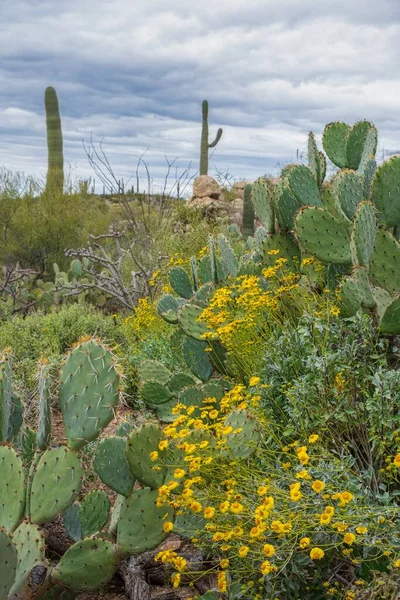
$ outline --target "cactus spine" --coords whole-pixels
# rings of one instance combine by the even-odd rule
[[[54,87],[47,87],[45,93],[45,101],[46,123],[47,135],[48,157],[48,167],[45,192],[55,194],[63,194],[64,178],[63,139],[58,99]]]
[[[209,143],[208,111],[208,101],[204,100],[202,104],[202,125],[201,144],[200,167],[200,175],[208,175],[208,152],[210,148],[214,148],[218,143],[222,135],[223,131],[221,128],[219,128],[215,139],[212,143]]]

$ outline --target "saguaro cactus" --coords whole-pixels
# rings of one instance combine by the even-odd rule
[[[64,164],[63,153],[63,141],[58,99],[54,87],[47,87],[45,93],[46,126],[47,130],[48,162],[48,167],[46,183],[46,193],[58,193],[62,194],[64,182],[64,172],[63,168]]]
[[[202,104],[202,127],[201,144],[200,167],[200,175],[208,175],[208,150],[216,146],[221,138],[223,131],[221,128],[219,128],[215,139],[212,143],[209,143],[208,111],[208,101],[204,100]]]

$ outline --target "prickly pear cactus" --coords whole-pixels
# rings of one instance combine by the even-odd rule
[[[350,239],[350,227],[346,224],[340,221],[327,210],[319,207],[306,207],[298,212],[296,219],[296,235],[301,245],[306,252],[314,256],[325,263],[346,264],[351,264]]]
[[[370,271],[371,278],[375,284],[385,289],[391,293],[398,293],[400,290],[400,244],[389,231],[379,229],[377,232],[374,250],[371,258]]]
[[[290,269],[296,271],[299,269],[300,261],[300,250],[295,238],[291,233],[283,233],[277,232],[266,237],[262,244],[263,259],[263,265],[266,267],[275,266],[277,258],[282,258],[286,260],[286,266]]]
[[[173,375],[169,383],[169,388],[175,395],[187,387],[195,384],[197,382],[194,378],[187,374],[178,372]]]
[[[164,532],[164,522],[173,522],[174,517],[172,508],[166,505],[158,507],[156,503],[159,491],[148,488],[134,490],[131,495],[126,499],[122,508],[118,525],[117,542],[119,552],[123,555],[129,555],[140,554],[146,551],[154,549],[166,538],[168,534]]]
[[[353,171],[345,169],[338,172],[332,180],[332,192],[335,198],[343,212],[349,219],[353,218],[357,206],[362,201],[364,196],[363,181],[359,174]]]
[[[16,548],[18,556],[18,563],[15,575],[15,579],[12,587],[10,591],[10,595],[17,594],[21,597],[24,597],[23,593],[28,590],[30,575],[35,566],[42,565],[45,561],[45,540],[43,535],[37,525],[24,521],[13,534],[13,542]]]
[[[318,184],[309,168],[304,165],[292,165],[287,168],[285,178],[286,178],[290,189],[293,195],[297,200],[300,205],[322,206]]]
[[[222,269],[225,278],[230,277],[228,276],[236,277],[238,273],[238,260],[232,247],[229,241],[225,236],[220,234],[217,238],[217,245],[221,262]]]
[[[17,551],[13,542],[8,534],[2,529],[0,529],[0,571],[1,575],[0,582],[0,600],[7,600],[9,596],[9,593],[14,583],[18,561]]]
[[[161,363],[157,361],[149,360],[144,360],[141,364],[138,369],[139,378],[143,381],[156,381],[163,385],[166,385],[171,377],[171,372]]]
[[[146,381],[141,388],[141,396],[143,400],[146,404],[153,405],[158,405],[167,402],[173,398],[173,395],[168,388],[157,381]]]
[[[157,305],[157,310],[160,315],[166,321],[172,324],[178,323],[178,310],[184,303],[184,299],[180,298],[175,298],[173,295],[165,294],[159,301]]]
[[[167,451],[158,449],[159,443],[164,437],[162,430],[159,426],[149,423],[143,425],[131,433],[127,441],[126,448],[126,454],[132,476],[145,486],[149,487],[156,490],[164,483],[167,472],[166,467],[158,466],[167,460]],[[158,451],[157,466],[151,456],[152,451]]]
[[[213,375],[213,367],[206,351],[205,351],[208,346],[206,342],[198,340],[188,336],[185,336],[182,344],[182,348],[185,361],[188,367],[190,368],[194,375],[203,381],[207,381]]]
[[[232,427],[232,431],[226,437],[227,446],[235,457],[242,458],[247,458],[256,450],[261,437],[257,420],[247,411],[243,410],[236,410],[229,414],[225,420],[224,427]]]
[[[43,453],[38,462],[33,477],[30,498],[30,516],[33,523],[40,524],[53,519],[61,512],[67,509],[74,501],[79,494],[83,475],[83,470],[78,457],[75,452],[61,445],[59,448],[51,449]]]
[[[326,173],[326,161],[325,156],[322,152],[318,151],[317,145],[315,139],[313,132],[310,132],[308,138],[308,167],[312,173],[317,183],[318,187],[321,187],[325,177]]]
[[[92,339],[81,343],[73,349],[69,355],[62,371],[60,391],[60,402],[68,445],[72,449],[80,449],[88,442],[94,440],[105,426],[114,418],[114,411],[119,401],[119,377],[112,354],[101,344]]]
[[[51,435],[51,398],[50,391],[49,370],[46,362],[41,362],[38,379],[39,393],[39,413],[37,439],[37,446],[40,450],[44,450],[49,446]]]
[[[7,353],[0,359],[0,442],[4,442],[8,440],[9,424],[10,422],[13,391],[12,386],[11,353]]]
[[[377,143],[377,132],[375,127],[367,121],[360,121],[352,127],[342,122],[334,122],[327,125],[324,130],[323,137],[323,146],[326,153],[332,162],[338,167],[343,168],[358,169],[362,159],[365,155],[365,149],[367,146],[368,155],[374,159]]]
[[[203,334],[208,332],[207,324],[199,320],[204,308],[191,304],[186,304],[178,311],[178,322],[185,334],[197,340],[203,340]]]
[[[53,582],[75,590],[93,590],[98,588],[110,581],[118,567],[120,560],[114,544],[106,540],[97,538],[88,538],[78,542],[70,547],[53,570],[51,574],[51,578]]]
[[[4,528],[6,531],[11,532],[16,528],[24,513],[25,501],[25,478],[23,464],[21,459],[11,447],[7,446],[0,446],[0,528]]]
[[[386,227],[397,227],[400,223],[400,195],[399,191],[400,177],[400,157],[396,156],[384,162],[377,168],[372,181],[371,192],[371,200],[375,205],[377,209],[377,216],[381,223]]]
[[[126,440],[121,437],[113,436],[105,438],[98,443],[96,450],[94,461],[94,469],[104,484],[123,496],[128,496],[132,491],[134,483],[134,479],[129,469],[129,466],[125,452],[126,444]]]
[[[82,502],[76,502],[63,514],[63,522],[70,536],[74,541],[78,541],[82,538],[92,536],[98,534],[106,524],[108,520],[110,508],[110,503],[106,494],[103,490],[94,490],[85,496]]]
[[[368,266],[370,262],[374,249],[376,238],[377,226],[374,206],[369,202],[366,201],[359,204],[355,213],[350,243],[353,266]]]
[[[185,270],[180,267],[172,267],[169,272],[169,278],[170,284],[174,291],[181,297],[186,299],[190,299],[193,295],[194,291],[188,275]]]

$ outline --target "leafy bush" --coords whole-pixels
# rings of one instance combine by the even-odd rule
[[[83,303],[60,307],[47,314],[36,312],[26,317],[15,315],[5,322],[0,323],[0,351],[11,346],[15,360],[16,375],[22,385],[26,386],[30,389],[34,388],[38,361],[44,355],[58,366],[66,350],[82,336],[100,336],[112,344],[118,330],[115,319],[98,311],[90,305]]]

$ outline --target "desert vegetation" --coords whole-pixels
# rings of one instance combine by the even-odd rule
[[[208,154],[222,136],[221,128],[210,144],[208,130],[208,102],[203,102],[199,177],[194,181],[192,201],[166,191],[161,194],[130,192],[98,197],[85,181],[69,187],[64,172],[62,124],[56,91],[48,87],[45,97],[49,170],[45,185],[3,168],[0,179],[0,600],[65,600],[93,598],[240,600],[396,600],[400,583],[400,348],[400,157],[376,164],[377,130],[371,122],[331,123],[324,128],[321,151],[312,132],[308,138],[308,164],[286,164],[277,180],[264,177],[223,190],[208,174]],[[326,179],[327,162],[335,173]]]

